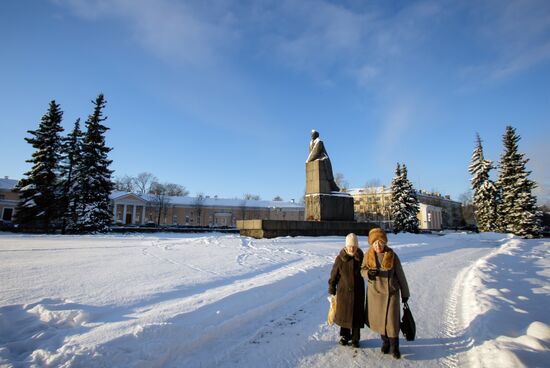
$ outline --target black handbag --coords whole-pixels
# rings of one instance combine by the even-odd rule
[[[416,326],[415,321],[408,305],[408,303],[404,303],[403,310],[403,316],[400,325],[400,329],[404,336],[407,341],[414,341],[416,333]]]

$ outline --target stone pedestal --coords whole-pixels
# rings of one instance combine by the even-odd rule
[[[241,235],[252,237],[257,239],[266,238],[271,238],[287,236],[323,236],[332,235],[345,236],[352,232],[358,235],[367,236],[370,230],[377,225],[369,223],[360,223],[353,221],[295,221],[273,220],[237,220],[237,226]]]
[[[353,197],[346,193],[335,193],[333,194],[318,193],[314,194],[306,194],[305,199],[305,221],[354,221],[354,204]]]
[[[325,168],[325,163],[321,160],[317,160],[306,163],[306,194],[321,193],[331,193],[331,186],[329,180],[334,178],[327,178],[327,171]]]

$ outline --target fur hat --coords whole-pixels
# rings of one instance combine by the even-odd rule
[[[375,228],[370,230],[368,237],[368,242],[371,246],[376,240],[380,240],[387,244],[388,240],[387,241],[387,236],[383,229],[379,228]]]
[[[346,237],[345,244],[346,248],[348,246],[352,246],[359,247],[357,235],[354,233],[349,233]]]

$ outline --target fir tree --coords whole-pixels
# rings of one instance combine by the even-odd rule
[[[492,161],[484,158],[482,143],[480,136],[476,133],[476,147],[473,152],[469,169],[472,176],[471,180],[471,184],[473,192],[473,197],[474,211],[478,227],[480,231],[496,231],[496,225],[497,192],[496,187],[489,177],[490,170],[494,168]]]
[[[395,234],[402,231],[407,232],[418,232],[418,220],[417,216],[419,209],[418,202],[415,191],[407,176],[408,175],[406,166],[402,163],[402,167],[398,162],[395,174],[391,184],[391,199],[390,210],[393,223],[393,230]]]
[[[77,229],[78,219],[77,211],[80,200],[80,185],[83,179],[82,164],[81,155],[83,134],[80,128],[80,119],[77,119],[72,131],[63,141],[63,160],[61,168],[61,172],[62,180],[61,184],[62,192],[62,197],[61,201],[63,209],[62,222],[62,232],[65,233],[65,230],[74,231]]]
[[[112,161],[108,159],[108,153],[112,150],[105,145],[105,139],[104,135],[108,128],[101,123],[107,119],[102,115],[106,102],[102,93],[96,99],[94,103],[94,110],[86,122],[87,130],[83,139],[81,154],[81,164],[79,169],[83,174],[79,180],[80,192],[80,201],[77,212],[78,218],[78,223],[81,230],[85,232],[107,231],[111,222],[112,217],[112,213],[109,209],[109,196],[113,188],[113,183],[111,179],[112,171],[108,168]]]
[[[540,221],[541,215],[536,206],[536,197],[532,194],[532,190],[536,187],[536,183],[528,178],[530,173],[525,166],[528,161],[523,154],[518,152],[518,142],[520,138],[516,133],[515,128],[508,126],[503,137],[504,148],[504,152],[501,156],[499,167],[499,177],[497,183],[497,187],[500,193],[501,201],[498,206],[499,226],[502,231],[506,232],[510,232],[520,236],[529,237],[539,236],[542,231]]]
[[[60,106],[51,100],[48,111],[42,118],[37,130],[27,132],[33,137],[24,139],[36,149],[31,158],[28,162],[33,164],[32,169],[24,175],[27,176],[18,182],[16,189],[20,194],[21,201],[17,208],[15,221],[23,229],[40,229],[47,232],[52,230],[52,226],[58,218],[60,211],[58,199],[59,189],[59,171],[62,139],[60,134],[63,130],[61,124],[63,112],[60,110]]]
[[[419,206],[418,201],[415,190],[412,184],[408,179],[407,175],[408,175],[407,169],[405,164],[402,164],[401,176],[402,176],[403,193],[402,197],[405,204],[406,212],[406,216],[403,231],[418,233],[419,227],[418,222],[418,218]]]
[[[402,200],[403,192],[403,187],[401,171],[401,167],[398,162],[397,165],[394,178],[392,179],[391,186],[391,197],[390,210],[391,218],[393,222],[393,231],[396,233],[403,231],[406,218],[406,214],[404,204]]]

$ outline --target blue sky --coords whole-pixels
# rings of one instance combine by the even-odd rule
[[[32,149],[24,140],[27,130],[36,128],[50,101],[55,98],[64,112],[64,127],[69,130],[78,116],[84,121],[92,109],[91,101],[101,92],[107,97],[108,137],[115,176],[132,175],[148,170],[161,180],[183,184],[191,192],[230,198],[253,192],[268,200],[279,194],[286,200],[302,197],[305,189],[305,166],[311,129],[318,129],[329,153],[335,173],[341,173],[353,188],[375,179],[389,185],[397,162],[406,163],[415,188],[450,194],[454,200],[469,188],[468,166],[477,131],[482,135],[486,156],[497,162],[502,152],[502,138],[506,125],[513,125],[521,136],[520,149],[530,160],[528,167],[539,186],[537,193],[542,201],[550,202],[549,154],[550,122],[550,2],[485,0],[471,1],[257,1],[25,0],[0,2],[0,145],[3,149],[0,175],[19,179],[28,168]]]

